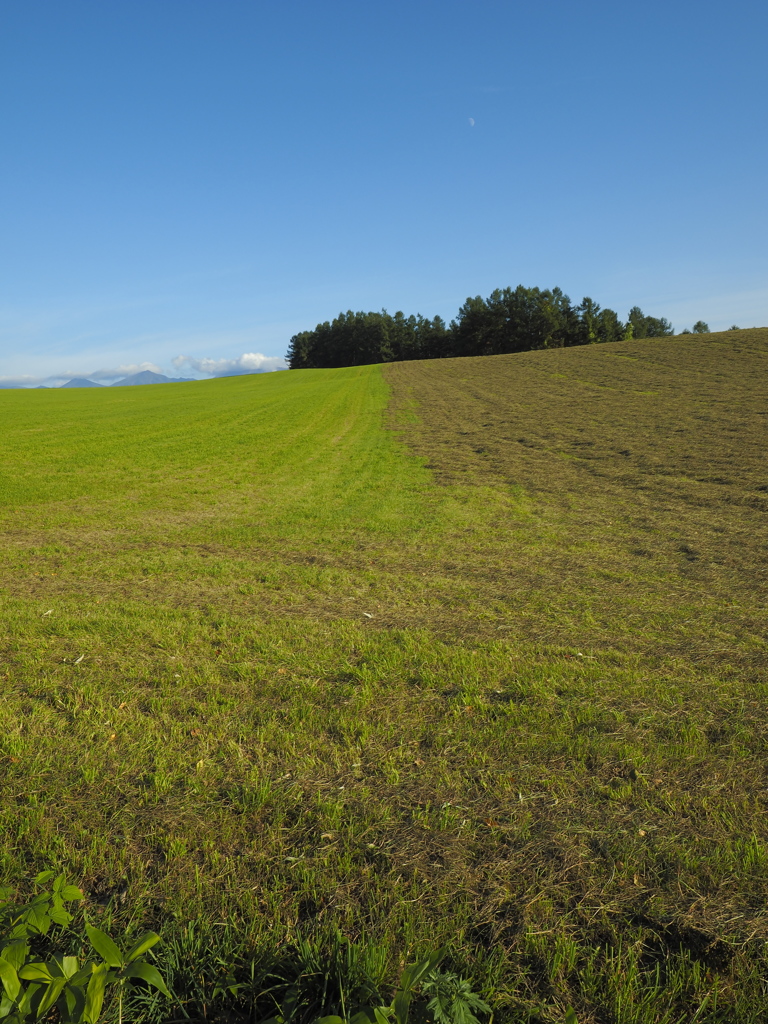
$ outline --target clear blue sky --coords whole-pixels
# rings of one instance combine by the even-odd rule
[[[768,324],[768,5],[763,2],[568,0],[407,0],[129,0],[6,0],[0,4],[0,376],[6,383],[112,372],[149,363],[172,375],[198,376],[234,368],[244,353],[282,358],[291,335],[352,307],[452,317],[466,297],[509,285],[560,286],[577,302],[586,294],[625,317],[631,305],[670,319],[678,331],[702,318],[714,329]]]

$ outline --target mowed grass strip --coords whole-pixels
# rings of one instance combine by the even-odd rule
[[[556,373],[584,373],[578,358],[605,359],[605,379],[630,396],[624,376],[610,376],[619,347],[537,355],[539,400],[519,382],[529,356],[511,358],[505,383],[495,358],[386,368],[401,435],[383,425],[389,390],[380,368],[299,372],[168,387],[0,395],[8,455],[4,460],[2,698],[0,702],[0,854],[4,878],[17,884],[50,863],[62,866],[89,891],[89,913],[162,928],[168,936],[190,918],[214,935],[224,922],[254,952],[341,930],[381,951],[384,975],[393,980],[402,959],[449,941],[455,963],[482,984],[502,1019],[559,1019],[570,1002],[583,1020],[686,1020],[708,998],[699,1020],[760,1021],[764,1010],[768,830],[765,823],[766,696],[756,605],[743,582],[751,557],[729,561],[729,605],[715,645],[708,632],[719,597],[687,567],[660,531],[654,567],[631,553],[630,482],[608,497],[618,512],[611,532],[579,533],[605,516],[605,489],[553,481],[547,456],[512,473],[494,449],[513,417],[497,400],[495,427],[482,427],[484,452],[462,453],[467,402],[523,393],[540,429],[561,430],[565,409],[545,390],[546,359],[558,360]],[[612,436],[606,409],[581,397],[571,423]],[[746,443],[734,445],[734,474],[751,483],[753,472]],[[691,380],[680,377],[678,406],[696,400]],[[455,407],[454,422],[436,417],[441,404]]]
[[[484,584],[488,607],[509,608],[509,620],[492,623],[522,637],[685,657],[697,661],[765,667],[768,583],[768,396],[768,328],[697,337],[688,336],[506,356],[400,363],[385,368],[394,392],[392,423],[405,416],[402,435],[448,490],[477,494],[486,487],[486,516],[477,543],[457,544],[453,570]],[[529,516],[520,522],[521,493]]]

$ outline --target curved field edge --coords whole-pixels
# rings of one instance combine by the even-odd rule
[[[554,1019],[570,1001],[587,1021],[636,1005],[636,1020],[679,1019],[710,997],[701,1019],[759,1020],[763,996],[766,872],[764,785],[765,686],[757,670],[754,634],[727,624],[717,656],[699,658],[681,627],[678,590],[659,594],[656,617],[641,602],[634,613],[649,635],[628,628],[624,603],[614,600],[615,634],[605,638],[610,609],[586,616],[597,589],[573,572],[560,594],[573,608],[559,635],[550,579],[503,594],[493,562],[530,572],[523,555],[556,561],[564,511],[528,481],[500,481],[495,471],[446,482],[434,452],[412,454],[382,421],[389,393],[379,367],[143,389],[106,409],[92,393],[5,406],[9,448],[27,475],[4,464],[12,499],[4,514],[0,852],[5,879],[19,882],[34,867],[61,864],[88,889],[90,913],[173,930],[192,918],[211,934],[225,921],[247,948],[262,950],[340,930],[381,952],[382,974],[394,979],[401,957],[450,941],[454,962],[485,987],[501,1020],[535,1012]],[[422,401],[403,435],[415,446],[429,415]],[[394,383],[394,403],[402,410],[414,396]]]

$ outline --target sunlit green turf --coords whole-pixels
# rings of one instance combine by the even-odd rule
[[[688,1020],[707,998],[698,1020],[760,1021],[763,1015],[768,865],[765,788],[766,683],[759,670],[760,641],[730,615],[715,659],[705,656],[695,581],[682,591],[649,588],[645,565],[627,556],[625,603],[598,604],[602,542],[594,539],[592,568],[568,576],[560,592],[537,585],[533,566],[553,562],[572,513],[543,494],[479,476],[443,486],[390,426],[418,421],[418,407],[392,418],[389,388],[379,367],[303,371],[180,385],[101,390],[0,392],[1,463],[0,864],[5,879],[17,885],[48,864],[62,867],[89,892],[88,914],[159,927],[170,940],[191,919],[214,936],[225,930],[254,951],[279,948],[303,935],[321,942],[336,929],[378,951],[382,978],[395,978],[402,958],[448,942],[454,962],[481,986],[501,1019],[561,1020],[566,1005],[576,1005],[581,1022]],[[517,559],[531,585],[500,587],[497,568]]]

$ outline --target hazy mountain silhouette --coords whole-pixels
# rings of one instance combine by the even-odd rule
[[[91,388],[101,387],[105,386],[85,378],[74,378],[59,386],[63,388],[85,388],[83,387]]]
[[[189,382],[194,379],[188,378],[170,378],[162,374],[159,374],[149,370],[145,370],[115,382],[110,386],[127,386],[151,384],[166,383],[174,383]]]

